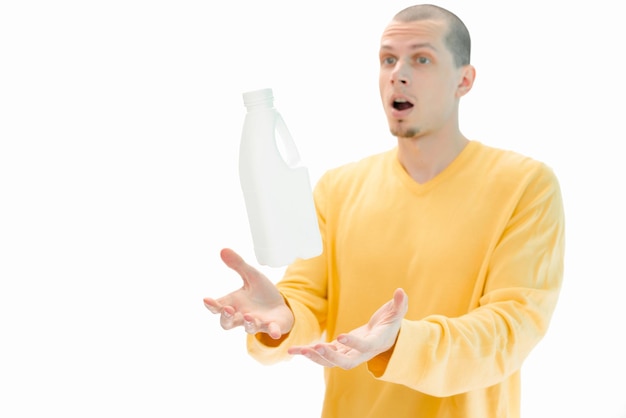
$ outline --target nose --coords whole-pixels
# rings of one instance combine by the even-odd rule
[[[396,65],[392,72],[391,77],[391,83],[395,85],[396,84],[408,85],[410,82],[410,74],[406,64],[404,64],[402,60],[399,60]]]

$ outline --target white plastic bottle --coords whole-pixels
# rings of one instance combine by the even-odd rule
[[[307,168],[302,165],[297,148],[280,114],[273,105],[273,90],[268,88],[243,93],[244,104],[247,109],[243,127],[240,146],[239,165],[240,182],[244,196],[256,257],[260,264],[275,267],[288,265],[297,258],[309,258],[322,254],[322,243],[314,205],[311,184]]]

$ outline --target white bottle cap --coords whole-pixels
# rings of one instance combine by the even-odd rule
[[[271,88],[259,89],[261,90],[250,91],[243,93],[244,106],[249,106],[267,102],[273,103],[273,92]]]

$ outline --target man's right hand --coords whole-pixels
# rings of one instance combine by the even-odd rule
[[[239,274],[243,281],[243,287],[218,299],[204,298],[204,304],[213,314],[220,314],[220,325],[228,330],[242,325],[248,334],[265,333],[274,339],[278,339],[291,330],[294,322],[293,314],[280,293],[272,282],[260,272],[248,264],[236,253],[230,249],[223,249],[220,254],[224,263]]]

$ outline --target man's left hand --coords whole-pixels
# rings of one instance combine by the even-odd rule
[[[289,348],[288,353],[294,355],[302,355],[319,364],[326,367],[338,367],[348,370],[357,366],[392,348],[396,341],[400,328],[402,320],[408,309],[408,297],[402,289],[397,289],[394,293],[393,299],[386,303],[373,314],[368,323],[345,334],[338,335],[336,339],[328,343],[320,343],[308,346],[296,346]]]

